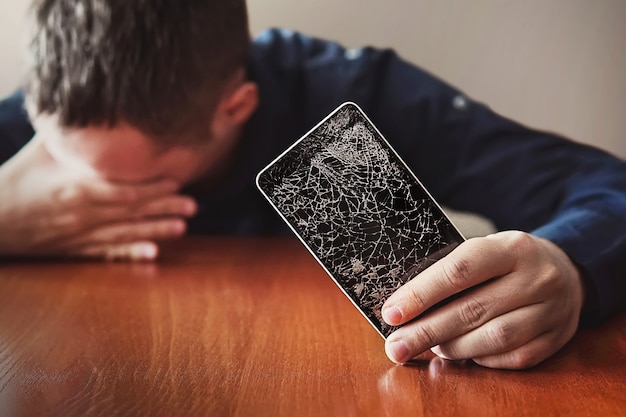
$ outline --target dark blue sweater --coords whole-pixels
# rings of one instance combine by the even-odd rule
[[[191,233],[256,235],[286,233],[287,228],[255,189],[254,179],[257,172],[336,107],[346,101],[357,102],[438,201],[451,208],[478,213],[493,220],[499,229],[523,230],[552,240],[587,272],[593,284],[584,318],[596,319],[623,308],[626,297],[626,163],[600,150],[573,142],[548,133],[532,130],[496,114],[482,104],[469,100],[459,91],[420,69],[400,59],[393,51],[372,49],[346,50],[337,44],[282,30],[271,30],[254,40],[249,63],[249,77],[260,86],[261,105],[246,127],[237,160],[217,186],[191,191],[199,202],[200,212],[190,223]],[[7,160],[32,137],[33,131],[23,110],[23,95],[19,92],[0,103],[0,162]]]

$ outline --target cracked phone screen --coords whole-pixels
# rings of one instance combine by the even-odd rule
[[[286,151],[257,176],[258,187],[328,273],[382,336],[386,337],[396,329],[382,321],[381,308],[385,300],[399,287],[458,246],[464,239],[408,168],[359,108],[350,102],[340,107]]]

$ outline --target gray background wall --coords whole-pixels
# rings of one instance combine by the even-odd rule
[[[626,50],[626,0],[528,0],[524,1],[500,0],[389,0],[248,0],[253,34],[268,26],[283,26],[304,31],[310,34],[339,40],[347,46],[362,46],[367,44],[394,48],[404,56],[462,89],[475,99],[488,103],[495,110],[530,125],[564,134],[576,140],[591,143],[610,150],[626,158]],[[0,0],[0,95],[6,95],[19,84],[22,20],[28,0]]]

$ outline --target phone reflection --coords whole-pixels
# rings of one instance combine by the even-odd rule
[[[378,380],[378,388],[381,401],[386,417],[401,415],[408,415],[421,416],[425,414],[430,414],[431,408],[438,403],[435,397],[439,397],[433,387],[444,384],[449,386],[449,378],[473,367],[472,361],[451,361],[436,357],[421,357],[412,361],[408,364],[395,366],[387,370]]]

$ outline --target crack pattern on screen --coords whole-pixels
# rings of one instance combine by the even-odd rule
[[[302,139],[259,177],[259,185],[275,206],[331,275],[383,336],[388,336],[395,328],[386,324],[381,318],[381,308],[384,302],[396,289],[449,252],[461,242],[462,238],[404,165],[358,109],[350,104],[341,108],[311,133]]]

